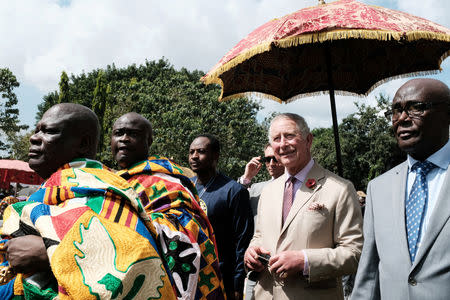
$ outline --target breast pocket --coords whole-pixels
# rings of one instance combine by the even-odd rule
[[[314,210],[308,209],[303,213],[302,218],[302,231],[308,235],[307,242],[307,248],[321,248],[327,246],[332,246],[332,236],[333,232],[332,227],[332,218],[329,211],[326,207],[322,207],[324,208]]]

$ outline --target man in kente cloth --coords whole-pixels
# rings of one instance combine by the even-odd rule
[[[158,156],[148,157],[149,148],[153,141],[151,124],[147,119],[135,112],[131,112],[122,116],[114,123],[111,140],[112,154],[122,170],[117,173],[129,182],[138,194],[143,205],[155,228],[158,241],[175,282],[176,291],[178,299],[224,299],[224,293],[214,236],[211,225],[199,204],[199,199],[196,190],[188,177],[184,176],[182,170],[178,165],[166,158]]]
[[[90,109],[77,104],[63,103],[51,107],[37,124],[35,132],[30,139],[29,166],[47,181],[26,201],[14,204],[5,209],[2,236],[10,239],[4,246],[12,273],[13,279],[0,287],[0,299],[176,299],[172,278],[160,254],[153,234],[156,230],[146,214],[136,194],[127,181],[110,171],[99,162],[94,160],[99,136],[99,125],[97,117]]]

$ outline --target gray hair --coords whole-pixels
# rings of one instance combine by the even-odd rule
[[[297,128],[301,134],[302,139],[304,139],[310,134],[310,130],[308,126],[308,125],[303,117],[297,114],[291,113],[280,113],[273,118],[270,124],[270,128],[274,122],[280,119],[286,119],[294,121],[296,124]],[[269,142],[270,140],[270,132],[269,134]]]

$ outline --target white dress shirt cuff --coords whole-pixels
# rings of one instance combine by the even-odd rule
[[[245,178],[243,177],[245,176],[240,176],[242,177],[239,177],[237,181],[239,181],[237,182],[247,187],[250,185],[251,182],[252,181]]]
[[[305,276],[309,276],[309,271],[308,258],[306,252],[307,251],[302,250],[304,257],[304,262],[303,275]]]

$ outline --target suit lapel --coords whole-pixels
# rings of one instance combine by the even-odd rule
[[[278,181],[276,187],[272,192],[273,197],[270,200],[279,198],[280,196],[278,195],[281,195],[281,201],[274,201],[273,205],[271,205],[276,220],[274,226],[275,224],[277,230],[281,230],[282,222],[282,215],[283,199],[285,183],[287,179],[287,174],[285,173],[277,179],[274,179]]]
[[[307,175],[305,181],[309,179],[313,179],[316,181],[316,185],[314,189],[306,187],[305,182],[302,183],[299,190],[297,191],[294,202],[282,228],[280,235],[284,234],[283,233],[301,209],[312,197],[321,187],[321,182],[325,176],[324,174],[324,170],[315,163],[312,168]],[[281,210],[279,219],[281,220]]]
[[[407,177],[408,167],[407,161],[405,161],[395,172],[392,184],[393,186],[391,199],[393,200],[393,204],[395,220],[395,227],[398,231],[397,234],[400,245],[401,257],[405,257],[407,261],[411,264],[409,253],[409,249],[407,239],[405,219],[405,209],[406,181]]]
[[[445,224],[450,216],[450,201],[448,201],[448,195],[450,195],[450,185],[447,183],[450,182],[450,168],[448,168],[445,176],[444,181],[430,219],[430,222],[423,238],[414,263],[412,267],[413,270],[427,252],[432,245]]]

